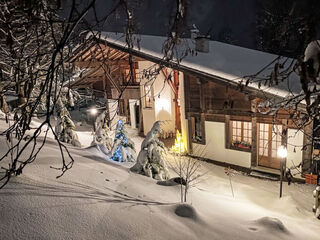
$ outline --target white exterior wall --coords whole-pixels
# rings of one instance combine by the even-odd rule
[[[174,99],[174,95],[173,91],[170,86],[165,80],[165,76],[160,72],[154,81],[152,88],[152,93],[154,97],[152,104],[152,108],[145,108],[145,101],[144,97],[141,99],[142,104],[142,108],[144,131],[144,135],[150,130],[155,121],[161,120],[166,122],[162,125],[162,129],[167,132],[170,131],[175,132],[175,107],[173,99]],[[154,65],[154,63],[147,61],[139,61],[139,70],[141,74],[145,68],[147,69]],[[145,96],[144,95],[144,84],[149,80],[142,78],[140,83],[141,87],[140,86],[141,96]]]
[[[287,156],[287,167],[291,167],[296,166],[300,164],[302,160],[303,150],[302,152],[303,142],[303,132],[295,129],[288,129],[287,148],[288,153]],[[298,173],[298,170],[291,170],[292,173]],[[297,177],[302,177],[298,174],[294,176]],[[299,169],[300,173],[302,171],[301,166]],[[294,148],[295,150],[297,152],[294,152]]]
[[[135,104],[139,104],[139,100],[131,99],[129,99],[129,109],[130,113],[131,125],[132,128],[137,128],[136,123],[136,119]]]
[[[239,151],[225,148],[225,123],[217,122],[205,121],[205,129],[206,145],[197,144],[193,143],[192,145],[193,149],[193,155],[203,157],[217,161],[223,162],[240,166],[250,168],[251,164],[251,153],[249,152]],[[202,152],[205,147],[204,153]]]
[[[251,164],[251,152],[246,152],[229,149],[225,149],[225,123],[217,122],[206,121],[205,123],[206,145],[192,143],[193,151],[193,155],[200,156],[205,158],[236,165],[248,168],[250,168]],[[291,167],[299,165],[302,160],[302,156],[303,136],[303,132],[292,129],[288,129],[288,135],[287,148],[288,152],[287,159],[287,167]],[[298,170],[291,170],[293,174],[298,172]],[[301,177],[298,173],[295,177]],[[299,171],[302,171],[300,166]],[[202,152],[205,147],[204,153]]]

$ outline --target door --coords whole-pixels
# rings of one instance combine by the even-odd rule
[[[277,151],[281,144],[282,125],[275,125],[263,123],[259,123],[258,126],[257,132],[258,132],[258,164],[260,166],[277,169],[280,169],[280,159],[277,155]]]

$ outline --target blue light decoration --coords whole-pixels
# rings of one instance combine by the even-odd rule
[[[120,144],[117,149],[114,153],[112,157],[110,158],[114,161],[122,162],[123,160],[122,152],[121,150],[122,146]]]
[[[111,160],[121,162],[123,161],[122,150],[122,148],[126,148],[129,147],[133,149],[133,147],[132,143],[130,143],[124,132],[123,128],[123,124],[122,120],[119,120],[117,124],[117,132],[115,135],[114,144],[118,144],[117,148],[113,155],[112,154]]]

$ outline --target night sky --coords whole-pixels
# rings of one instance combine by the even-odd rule
[[[223,33],[227,33],[231,38],[232,43],[238,45],[253,48],[255,45],[255,25],[256,5],[254,0],[193,0],[189,0],[188,24],[187,28],[191,29],[193,24],[197,26],[202,34],[209,34],[213,40],[220,40]],[[142,34],[167,36],[168,31],[170,24],[170,20],[173,16],[175,7],[175,1],[171,0],[131,0],[130,2],[133,9],[136,25],[136,32]],[[116,14],[111,15],[107,22],[101,27],[105,31],[123,31],[125,24],[122,13],[118,11]],[[96,13],[99,18],[107,14],[118,0],[97,0],[96,7]],[[93,22],[92,11],[87,21]],[[66,9],[66,3],[63,3],[64,9]],[[84,4],[89,1],[83,0]]]
[[[273,14],[279,14],[280,18],[278,18],[279,23],[274,26],[280,26],[281,31],[282,16],[289,13],[294,1],[258,0],[189,0],[186,31],[185,37],[189,37],[189,31],[194,23],[197,26],[202,34],[209,34],[211,39],[249,48],[257,49],[282,54],[288,54],[278,49],[280,47],[261,47],[261,40],[258,35],[258,18],[261,22],[265,17],[261,14],[266,5],[273,5]],[[133,13],[135,25],[135,33],[151,35],[156,35],[167,36],[175,13],[176,4],[176,0],[128,0],[129,6]],[[111,31],[123,32],[126,25],[126,20],[123,8],[110,15],[108,19],[98,26],[94,26],[94,30]],[[95,22],[95,15],[100,20],[107,15],[119,0],[97,0],[95,7],[96,15],[92,9],[85,19],[91,24]],[[315,7],[310,7],[309,1],[318,2],[314,0],[308,0],[304,1],[296,1],[298,6],[294,12],[304,12],[309,11]],[[272,40],[280,34],[276,33],[267,35],[263,40],[272,44]],[[62,5],[65,12],[67,12],[72,1],[68,0],[64,0]],[[90,0],[76,0],[80,3],[78,9],[82,6],[87,5]],[[268,23],[264,25],[268,31],[274,32],[275,28]],[[296,45],[292,47],[294,53],[304,48],[303,43],[297,51]],[[291,38],[291,45],[294,45],[298,38]],[[63,13],[61,15],[67,16],[67,14]],[[294,34],[297,34],[297,27]],[[266,32],[263,28],[262,32]],[[320,9],[320,4],[317,5]]]

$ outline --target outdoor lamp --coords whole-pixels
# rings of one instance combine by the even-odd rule
[[[280,199],[282,196],[282,185],[284,172],[285,160],[287,156],[287,150],[285,146],[283,145],[282,145],[278,148],[277,153],[278,157],[281,158],[280,165]]]
[[[89,109],[90,114],[94,117],[93,122],[93,129],[94,133],[96,130],[96,126],[95,122],[96,120],[96,116],[98,112],[98,111],[96,107],[91,107],[93,108]]]
[[[287,150],[285,146],[281,145],[278,149],[277,152],[278,157],[281,157],[279,158],[283,159],[287,157]]]
[[[90,109],[90,114],[94,116],[97,114],[97,109],[94,107]]]

